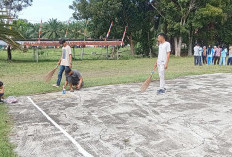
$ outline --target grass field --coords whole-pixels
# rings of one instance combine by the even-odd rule
[[[43,54],[39,56],[39,62],[37,63],[33,61],[33,55],[32,50],[25,53],[14,51],[12,53],[13,62],[7,62],[7,51],[0,51],[0,80],[4,82],[5,86],[5,97],[10,96],[30,95],[31,94],[52,92],[57,91],[61,91],[61,88],[58,89],[51,86],[56,82],[57,76],[57,71],[50,83],[45,83],[43,80],[44,75],[49,71],[55,67],[62,51],[50,49],[48,50],[43,50],[39,53]],[[73,69],[77,69],[82,73],[86,87],[114,84],[141,82],[145,80],[152,69],[156,59],[154,58],[136,58],[128,56],[128,49],[123,50],[124,52],[120,53],[120,60],[106,60],[105,49],[101,48],[86,48],[85,53],[84,60],[79,60],[80,56],[80,49],[76,49],[76,59],[78,60],[73,61]],[[183,57],[183,58],[171,56],[169,67],[166,73],[166,79],[174,79],[183,76],[216,73],[227,73],[232,71],[230,66],[223,67],[219,66],[203,66],[201,67],[193,65],[193,57]],[[3,153],[6,156],[15,156],[12,152],[12,146],[9,144],[7,139],[10,128],[9,118],[7,114],[7,107],[3,105],[0,105],[0,157]],[[158,75],[157,73],[153,79],[158,79]],[[95,52],[99,55],[90,55]],[[157,89],[154,86],[154,95]],[[62,83],[63,85],[64,80],[63,78]]]
[[[51,85],[55,83],[57,78],[57,71],[50,83],[45,83],[43,80],[44,75],[49,71],[55,67],[60,56],[60,50],[48,50],[48,55],[44,54],[40,58],[39,64],[33,61],[31,52],[24,53],[20,52],[13,52],[13,61],[9,63],[6,61],[7,57],[6,51],[0,51],[0,80],[4,82],[6,90],[6,96],[13,96],[26,95],[38,93],[43,93],[57,91],[62,89],[53,88]],[[129,59],[123,58],[119,60],[98,60],[89,58],[85,60],[75,60],[73,63],[73,69],[78,69],[82,73],[85,83],[85,87],[97,86],[102,85],[115,84],[137,82],[141,82],[145,80],[148,75],[151,71],[153,66],[156,59],[154,58],[131,58]],[[166,79],[172,79],[183,76],[210,73],[227,72],[231,72],[231,67],[209,66],[195,67],[193,64],[193,58],[191,57],[177,58],[172,56],[170,60],[169,68],[166,73]],[[85,51],[89,53],[96,50],[89,48]],[[155,75],[154,79],[158,79],[158,75]],[[62,83],[65,82],[63,78]]]
[[[7,107],[3,105],[0,104],[0,156],[3,157],[12,157],[16,156],[13,151],[13,147],[14,148],[8,141],[8,139],[9,133],[11,129],[12,123],[9,116],[7,111],[8,111]]]

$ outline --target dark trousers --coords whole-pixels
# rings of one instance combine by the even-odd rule
[[[62,78],[63,72],[64,72],[66,67],[67,67],[69,66],[60,65],[60,68],[58,73],[57,86],[61,86],[60,85]]]
[[[215,57],[216,56],[213,56],[212,61],[214,64]]]
[[[201,56],[194,56],[194,65],[197,66],[195,65],[200,65],[201,67],[202,63],[201,60]]]
[[[207,64],[206,56],[202,56],[203,60],[203,64]]]
[[[227,63],[227,65],[232,65],[232,57],[229,57]]]
[[[215,66],[217,62],[218,66],[219,65],[220,57],[219,56],[215,56],[214,63]]]

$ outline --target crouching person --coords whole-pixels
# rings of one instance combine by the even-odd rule
[[[67,88],[66,87],[69,83],[70,88],[70,92],[74,92],[73,87],[74,86],[77,90],[81,89],[84,85],[83,79],[81,73],[77,70],[72,70],[68,67],[66,67],[65,70],[66,79],[65,84],[63,88]]]

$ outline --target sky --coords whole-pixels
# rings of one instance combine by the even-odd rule
[[[73,10],[69,9],[69,5],[71,5],[73,1],[74,0],[33,0],[32,6],[25,8],[19,13],[18,14],[19,18],[22,19],[27,19],[29,22],[34,23],[40,23],[41,19],[42,19],[43,22],[47,22],[47,21],[52,18],[56,19],[55,18],[62,22],[67,21],[72,17]]]

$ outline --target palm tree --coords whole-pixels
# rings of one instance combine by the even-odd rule
[[[4,15],[0,15],[0,40],[2,40],[16,48],[20,48],[20,43],[19,45],[16,41],[15,43],[15,39],[19,39],[23,38],[21,34],[14,30],[10,29],[11,26],[13,26],[5,23],[5,19],[8,19],[8,16]]]
[[[37,38],[38,36],[39,26],[35,28],[35,25],[25,20],[24,20],[18,19],[20,20],[15,20],[14,23],[14,27],[15,25],[14,29],[21,34],[23,34],[21,35],[27,39]]]
[[[27,29],[26,33],[29,39],[37,39],[38,37],[40,24],[36,23],[38,24],[33,24],[29,23],[27,27]]]
[[[70,38],[79,39],[83,39],[84,37],[84,31],[85,25],[82,23],[78,21],[79,22],[74,22],[70,24],[68,30],[69,30],[68,37]]]
[[[44,31],[43,36],[44,38],[53,39],[53,40],[58,39],[64,37],[65,33],[65,29],[62,23],[60,22],[56,19],[51,19],[47,22],[49,23],[46,23],[43,29],[43,33]]]
[[[23,38],[21,34],[16,31],[11,29],[12,25],[6,24],[6,20],[10,18],[6,15],[0,15],[0,40],[2,40],[6,42],[7,44],[11,45],[11,47],[22,49],[22,48],[19,43],[15,42],[16,39],[21,39]],[[11,60],[11,51],[8,51],[8,60]]]

